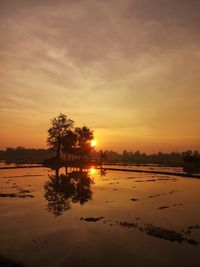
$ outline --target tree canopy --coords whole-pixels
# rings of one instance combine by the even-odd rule
[[[48,130],[48,134],[47,143],[48,144],[50,149],[56,151],[57,153],[57,157],[60,158],[60,154],[62,142],[64,137],[69,133],[69,131],[73,129],[74,121],[70,119],[65,115],[61,113],[60,114],[59,116],[52,119],[51,122],[51,126]]]
[[[94,138],[93,131],[89,129],[89,128],[85,126],[81,127],[76,127],[74,130],[74,121],[70,119],[65,115],[61,113],[58,117],[53,118],[51,121],[51,126],[48,131],[47,145],[48,144],[50,149],[56,151],[57,155],[57,158],[60,158],[60,153],[61,151],[68,154],[78,154],[82,156],[84,155],[88,155],[89,153],[92,149],[91,144],[91,140]]]
[[[85,155],[89,153],[90,152],[92,148],[91,147],[91,143],[90,141],[94,138],[93,133],[90,129],[85,126],[84,126],[81,128],[77,127],[75,130],[76,136],[77,134],[77,145],[78,151],[81,155]]]

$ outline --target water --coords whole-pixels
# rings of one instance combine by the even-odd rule
[[[131,266],[152,266],[163,267],[168,266],[195,267],[200,266],[200,245],[192,244],[189,239],[200,243],[200,214],[199,209],[200,193],[200,180],[196,179],[154,174],[108,171],[104,173],[94,169],[82,172],[78,170],[68,170],[67,175],[64,168],[60,170],[59,174],[52,170],[45,168],[37,168],[33,169],[16,169],[0,170],[0,194],[15,194],[16,197],[0,197],[0,254],[7,257],[21,261],[27,266],[47,266],[51,267],[58,266],[78,267],[93,266],[127,267]],[[167,230],[173,230],[182,237],[182,242],[170,241],[168,237],[171,233]]]
[[[154,164],[138,165],[114,165],[108,164],[110,165],[105,165],[105,169],[107,167],[121,169],[139,170],[148,171],[166,172],[181,173],[200,174],[200,170],[199,166],[198,168],[176,167],[162,166]]]

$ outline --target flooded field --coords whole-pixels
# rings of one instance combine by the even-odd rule
[[[155,172],[164,172],[175,173],[180,174],[178,173],[187,174],[198,174],[200,179],[200,168],[180,167],[176,167],[162,166],[154,164],[135,165],[114,165],[109,164],[104,166],[106,169],[107,167],[109,168],[124,169],[140,171]]]
[[[0,170],[0,254],[4,257],[22,262],[24,266],[73,267],[107,266],[112,267],[151,267],[200,267],[200,211],[199,207],[200,197],[200,180],[196,179],[157,174],[96,170],[92,168],[88,171],[76,169],[55,171],[45,168],[34,168],[32,169],[14,169]]]

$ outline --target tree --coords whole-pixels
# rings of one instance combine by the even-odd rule
[[[66,153],[66,158],[67,160],[67,155],[70,154],[71,154],[75,153],[77,144],[77,135],[74,131],[70,130],[68,130],[66,134],[62,139],[61,143],[62,145],[62,149],[61,147],[62,152]]]
[[[106,151],[102,152],[104,151],[100,150],[99,155],[101,164],[105,163],[105,162],[107,159]]]
[[[47,143],[49,146],[51,150],[56,151],[56,155],[59,160],[60,158],[60,154],[63,137],[67,135],[67,134],[73,127],[74,121],[70,119],[65,115],[61,113],[60,114],[59,116],[54,118],[51,121],[51,125],[53,125],[49,128],[48,133]]]
[[[90,141],[94,138],[93,133],[90,129],[85,126],[84,126],[81,128],[77,127],[75,130],[75,132],[77,135],[77,141],[78,151],[80,154],[82,158],[84,155],[88,155],[92,148],[91,145]]]

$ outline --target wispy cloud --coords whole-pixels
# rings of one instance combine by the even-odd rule
[[[4,122],[4,126],[9,128],[6,116],[18,130],[17,122],[23,121],[24,116],[37,124],[37,120],[44,123],[39,131],[42,137],[46,131],[46,126],[51,116],[56,115],[60,112],[65,112],[80,124],[87,124],[94,128],[101,133],[99,137],[106,141],[108,132],[118,140],[122,140],[124,136],[129,136],[125,142],[132,144],[138,135],[142,147],[143,138],[148,135],[170,139],[175,136],[187,139],[200,135],[200,126],[194,124],[200,115],[200,92],[199,88],[200,80],[200,37],[199,33],[200,17],[200,2],[195,0],[179,0],[175,1],[155,0],[115,0],[103,1],[95,0],[63,1],[43,0],[38,3],[32,0],[28,1],[22,0],[18,1],[2,0],[0,4],[0,33],[2,37],[0,43],[1,75],[0,88],[1,118]],[[27,130],[32,128],[29,123]]]

